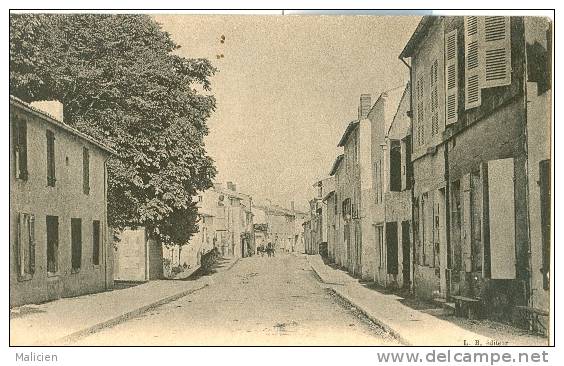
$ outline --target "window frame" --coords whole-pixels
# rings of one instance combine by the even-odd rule
[[[47,186],[54,187],[56,186],[56,163],[55,144],[55,140],[56,140],[54,132],[48,129],[46,131],[47,153],[46,151],[47,173]]]

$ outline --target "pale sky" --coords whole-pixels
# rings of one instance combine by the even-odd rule
[[[268,198],[287,208],[294,199],[297,208],[306,209],[308,200],[313,196],[313,182],[327,176],[335,157],[342,152],[337,144],[347,124],[356,118],[360,93],[371,93],[373,104],[381,92],[398,86],[409,80],[408,70],[397,57],[419,22],[420,17],[391,16],[310,16],[158,15],[154,17],[181,47],[178,54],[190,58],[208,58],[220,70],[212,80],[212,92],[217,100],[217,109],[208,122],[210,133],[205,141],[208,152],[215,159],[219,174],[216,180],[220,182],[232,181],[237,184],[237,190],[250,194],[258,201]],[[225,44],[220,43],[220,36],[225,35]],[[225,58],[217,59],[216,54],[223,54]]]

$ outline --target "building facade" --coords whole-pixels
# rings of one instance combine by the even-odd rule
[[[35,107],[14,97],[10,97],[10,302],[10,306],[15,306],[102,291],[113,286],[113,258],[111,237],[107,222],[107,201],[106,164],[112,153],[110,149],[84,134],[62,123],[62,105],[57,102],[42,102]]]
[[[536,207],[546,207],[546,197],[541,199],[541,188],[531,187],[530,179],[542,175],[544,181],[549,174],[543,165],[549,155],[550,140],[546,137],[549,105],[546,87],[541,94],[533,84],[529,91],[527,55],[538,42],[545,55],[548,48],[547,25],[532,24],[531,47],[527,47],[525,36],[527,27],[522,17],[482,16],[463,17],[424,17],[401,54],[401,59],[410,58],[412,121],[412,139],[414,239],[414,287],[417,294],[425,298],[444,298],[448,300],[459,296],[479,301],[483,314],[495,319],[509,321],[516,316],[517,308],[530,305],[536,292],[542,295],[544,289],[534,290],[544,280],[531,267],[531,263],[545,263],[538,272],[546,271],[546,258],[541,261],[543,221],[542,209],[534,213],[535,220],[530,222],[531,208],[530,196],[538,191]],[[527,131],[535,142],[534,154],[528,155],[531,146]],[[543,117],[532,118],[529,108],[539,112]],[[531,241],[534,236],[538,246],[536,252]]]

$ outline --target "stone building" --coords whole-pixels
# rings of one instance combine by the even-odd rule
[[[114,151],[97,141],[63,123],[62,105],[57,102],[44,102],[28,104],[10,95],[10,291],[10,306],[42,302],[63,297],[69,297],[106,290],[113,286],[113,257],[111,236],[107,223],[107,175],[106,164]]]
[[[525,35],[526,23],[522,17],[482,16],[463,17],[424,17],[400,55],[401,59],[410,58],[412,121],[412,147],[414,214],[414,244],[412,248],[415,254],[414,283],[415,292],[422,297],[477,303],[483,315],[507,321],[517,316],[518,308],[530,306],[534,287],[530,280],[537,275],[531,267],[531,260],[538,265],[542,250],[532,251],[529,226],[531,182],[527,179],[547,168],[539,166],[532,168],[527,155],[528,108],[544,113],[542,119],[531,118],[531,124],[547,123],[548,99],[545,93],[531,93],[527,88],[527,64]],[[538,164],[547,159],[548,149],[544,144],[532,158]],[[547,54],[546,24],[538,34]],[[542,214],[537,213],[535,233],[542,232]],[[548,141],[540,131],[534,138]],[[542,234],[537,236],[537,245],[542,242]]]
[[[335,189],[330,202],[328,204],[329,219],[331,224],[334,225],[334,236],[328,239],[329,255],[331,260],[340,267],[345,267],[345,264],[348,263],[347,251],[344,245],[343,226],[344,219],[341,214],[341,199],[345,188],[343,182],[343,167],[342,163],[344,159],[344,154],[340,154],[335,160],[329,173],[330,176],[334,177]]]
[[[409,144],[411,123],[407,114],[410,108],[409,85],[404,85],[382,93],[368,114],[372,129],[372,147],[373,185],[374,199],[371,204],[373,229],[370,233],[375,237],[376,247],[376,259],[374,281],[382,286],[403,287],[404,283],[410,285],[410,249],[411,195],[409,178],[410,165],[406,164],[405,156],[409,156],[410,148]]]

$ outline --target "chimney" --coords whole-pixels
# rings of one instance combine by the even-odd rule
[[[236,191],[236,186],[233,182],[229,181],[225,184],[227,184],[227,189],[234,191]]]
[[[49,115],[53,118],[63,123],[63,104],[56,100],[51,100],[49,101],[38,101],[30,103],[31,107],[38,109],[45,113]]]
[[[291,210],[293,212],[295,212],[295,202],[293,201],[290,202]]]
[[[359,120],[367,118],[369,112],[371,108],[371,95],[369,94],[361,94],[360,98],[360,102],[358,110],[359,116],[358,115]]]

